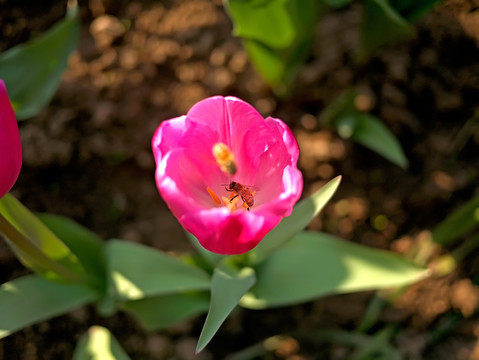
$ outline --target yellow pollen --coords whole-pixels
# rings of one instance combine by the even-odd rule
[[[222,199],[225,204],[226,207],[232,212],[237,209],[237,204],[239,200],[239,198],[237,197],[232,200],[228,198],[223,196]]]
[[[206,189],[209,194],[213,200],[216,204],[217,205],[221,205],[221,202],[219,198],[214,192],[211,188],[207,187],[206,188]]]

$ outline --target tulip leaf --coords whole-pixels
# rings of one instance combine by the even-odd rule
[[[15,239],[6,237],[7,242],[17,256],[25,266],[52,279],[62,275],[71,273],[81,278],[85,275],[84,269],[78,259],[64,243],[45,225],[32,213],[16,199],[11,194],[7,194],[0,199],[0,213],[23,237],[25,243],[19,244]]]
[[[264,78],[275,88],[282,91],[287,87],[293,78],[294,74],[309,53],[313,39],[315,27],[322,4],[315,0],[309,0],[300,2],[293,0],[226,0],[225,6],[234,24],[234,31],[235,35],[242,38],[246,50],[252,62]]]
[[[1,311],[0,332],[0,339],[14,332],[32,324],[63,314],[96,300],[97,296],[91,289],[80,285],[68,284],[63,284],[47,280],[37,275],[28,275],[3,284],[0,288],[0,307]]]
[[[369,114],[359,112],[354,114],[350,114],[337,120],[338,133],[345,132],[348,127],[352,130],[351,139],[379,154],[393,163],[404,169],[408,167],[408,161],[397,138],[392,133],[379,119]]]
[[[129,360],[130,358],[123,349],[116,339],[107,328],[99,326],[92,326],[84,336],[80,340],[75,349],[73,356],[73,360]]]
[[[479,195],[470,200],[465,204],[456,210],[437,226],[432,232],[432,236],[434,241],[444,246],[452,244],[457,239],[465,235],[470,231],[479,226]]]
[[[210,278],[207,273],[196,267],[188,265],[173,257],[152,248],[137,244],[118,240],[112,240],[107,243],[105,250],[107,261],[108,282],[118,300],[136,300],[151,296],[172,294],[195,290],[207,290],[210,285]]]
[[[389,0],[392,7],[406,19],[411,22],[416,20],[420,17],[425,13],[433,8],[437,4],[444,0]]]
[[[355,101],[359,94],[357,90],[353,89],[349,89],[343,93],[320,114],[319,121],[323,124],[335,127],[340,136],[347,139],[351,139],[364,146],[369,148],[400,167],[405,169],[408,165],[408,161],[399,142],[392,132],[377,118],[369,114],[360,111],[356,108]]]
[[[139,321],[143,327],[149,331],[155,331],[166,328],[191,318],[197,315],[207,312],[209,305],[209,294],[205,292],[198,293],[194,292],[190,293],[181,293],[169,295],[150,297],[144,299],[132,301],[128,301],[122,304],[122,309],[134,315]]]
[[[59,238],[66,244],[71,251],[75,254],[85,270],[87,275],[92,282],[93,285],[100,289],[104,289],[106,285],[106,262],[104,257],[103,240],[93,232],[70,219],[66,217],[58,215],[43,213],[45,214],[38,214],[39,219]]]
[[[419,267],[393,253],[356,244],[322,233],[305,231],[299,234],[256,268],[257,282],[250,292],[244,296],[240,303],[243,307],[257,309],[295,304],[311,300],[324,295],[394,287],[405,285],[423,278],[428,275],[428,270]]]
[[[204,248],[198,241],[196,237],[192,234],[186,231],[186,235],[190,242],[195,248],[195,249],[208,264],[214,267],[226,256],[224,255],[220,255],[212,252]]]
[[[388,0],[365,0],[363,3],[363,16],[360,28],[359,45],[359,59],[363,60],[370,56],[377,49],[387,43],[412,37],[414,33],[413,27],[389,4]]]
[[[282,247],[286,242],[290,240],[306,227],[310,222],[322,209],[335,193],[341,181],[341,176],[337,176],[322,187],[312,195],[298,203],[294,208],[292,214],[284,219],[266,235],[256,248],[249,252],[249,263],[253,265],[257,264],[263,261],[275,251]]]
[[[235,308],[242,297],[254,284],[256,280],[255,273],[253,269],[249,267],[238,268],[229,261],[229,258],[225,258],[215,269],[212,279],[211,286],[211,301],[207,317],[198,341],[196,352],[203,350],[213,337],[221,325],[234,308]]]
[[[77,5],[69,8],[65,17],[40,37],[23,44],[18,45],[0,54],[0,76],[6,83],[10,99],[18,120],[22,120],[36,115],[50,101],[59,85],[63,73],[66,68],[69,56],[77,46],[81,28]]]

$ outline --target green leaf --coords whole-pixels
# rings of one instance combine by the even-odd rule
[[[104,289],[106,286],[106,262],[103,249],[104,241],[94,233],[72,220],[66,217],[52,214],[38,214],[39,219],[59,238],[60,238],[77,257],[81,263],[93,285],[99,289]]]
[[[414,32],[413,27],[390,6],[387,0],[365,0],[363,3],[363,18],[360,28],[359,51],[359,61],[363,60],[370,56],[375,50],[384,45],[391,42],[405,39],[413,36]]]
[[[66,17],[54,26],[42,36],[27,43],[18,45],[0,54],[0,77],[5,81],[11,102],[16,114],[17,119],[22,120],[36,115],[52,98],[60,82],[63,73],[66,67],[69,56],[76,47],[80,33],[80,23],[77,5],[67,11]]]
[[[408,161],[397,138],[392,133],[379,119],[371,115],[363,113],[355,113],[341,118],[337,120],[338,131],[349,122],[352,130],[351,138],[360,144],[374,151],[403,169],[408,167]]]
[[[444,246],[451,245],[457,239],[462,237],[475,228],[479,226],[479,195],[470,200],[465,204],[456,210],[437,226],[432,232],[432,237],[435,242]]]
[[[267,258],[274,252],[295,236],[307,226],[310,222],[322,209],[335,193],[341,181],[341,176],[337,176],[322,187],[312,195],[298,203],[294,208],[292,214],[288,217],[284,218],[277,226],[270,231],[258,245],[258,246],[248,253],[249,264],[254,265],[263,261]]]
[[[256,279],[254,270],[249,267],[238,268],[229,262],[232,259],[226,258],[218,266],[214,272],[211,285],[211,301],[208,314],[205,323],[198,341],[196,352],[203,350],[213,337],[221,325],[230,313],[236,306],[242,297],[254,284]]]
[[[406,19],[411,22],[412,22],[420,18],[424,14],[432,9],[432,8],[443,0],[390,0],[391,6]]]
[[[276,89],[284,92],[293,78],[296,71],[309,53],[313,39],[315,27],[322,4],[316,0],[311,0],[299,2],[294,0],[226,0],[225,6],[234,23],[234,34],[242,38],[246,49],[252,62],[264,78]]]
[[[14,332],[32,324],[63,314],[96,300],[97,295],[91,290],[84,286],[68,284],[62,284],[50,281],[36,275],[29,275],[3,284],[0,288],[0,307],[1,311],[0,322],[0,339]]]
[[[12,239],[6,238],[7,242],[23,264],[31,269],[48,277],[53,279],[63,275],[61,270],[64,268],[81,278],[86,274],[77,258],[65,244],[32,213],[16,199],[11,194],[7,194],[0,199],[0,214],[20,233],[24,236],[26,247],[22,247]],[[43,260],[50,260],[50,263]],[[58,263],[58,267],[54,268]]]
[[[188,265],[173,257],[152,248],[137,244],[118,240],[112,240],[106,244],[107,269],[109,279],[117,300],[136,300],[151,296],[172,294],[187,291],[208,289],[210,285],[210,279],[208,274],[196,267]]]
[[[139,321],[143,327],[149,331],[155,331],[166,328],[191,318],[195,316],[206,312],[209,307],[209,294],[205,292],[198,293],[193,292],[191,293],[185,293],[168,295],[151,297],[134,301],[127,301],[121,306],[124,310],[134,315]]]
[[[198,241],[194,235],[186,231],[186,235],[190,242],[195,248],[195,249],[208,264],[214,267],[223,259],[226,256],[217,254],[205,249]]]
[[[130,358],[122,348],[116,339],[109,330],[100,326],[92,326],[88,331],[80,340],[73,354],[73,360],[129,360]]]
[[[375,249],[344,241],[340,239],[323,233],[311,232],[304,232],[299,234],[256,268],[257,282],[250,292],[244,296],[240,303],[243,307],[257,309],[295,304],[311,300],[323,295],[395,287],[405,285],[423,278],[428,274],[428,270],[419,267],[407,261],[398,255],[387,251]]]
[[[364,146],[369,148],[400,167],[405,168],[409,165],[406,157],[398,140],[388,128],[377,118],[369,114],[360,111],[356,108],[355,101],[359,94],[357,90],[353,89],[349,89],[343,93],[321,113],[318,120],[323,124],[327,126],[334,126],[337,130],[340,136],[347,139],[351,139]]]
[[[352,1],[350,0],[325,0],[325,3],[330,6],[333,7],[338,8],[343,7],[347,5]]]

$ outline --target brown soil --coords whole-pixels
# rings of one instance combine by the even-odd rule
[[[263,114],[281,118],[293,128],[301,149],[300,165],[305,177],[304,197],[336,175],[344,175],[338,194],[311,226],[355,242],[405,253],[424,238],[424,230],[431,229],[455,208],[477,194],[479,129],[477,121],[479,92],[479,5],[474,1],[449,0],[418,22],[415,39],[385,47],[364,65],[355,66],[351,60],[361,11],[358,3],[326,15],[318,26],[318,39],[312,55],[299,74],[290,100],[278,99],[251,66],[239,40],[232,36],[232,26],[219,0],[124,1],[92,0],[80,2],[83,28],[79,49],[72,57],[60,87],[51,104],[36,117],[20,124],[25,163],[13,194],[34,211],[67,215],[106,238],[120,238],[172,252],[192,251],[184,233],[159,196],[154,183],[154,162],[150,148],[151,137],[160,121],[186,113],[195,102],[214,94],[235,95],[254,105]],[[398,328],[390,343],[407,359],[479,359],[479,321],[476,311],[479,299],[476,283],[479,267],[479,257],[471,253],[454,273],[415,284],[394,304],[388,305],[368,336],[391,324]],[[320,330],[354,330],[361,321],[373,293],[330,296],[301,306],[257,312],[241,310],[230,317],[207,349],[196,359],[221,359],[278,334],[288,335],[272,351],[257,357],[263,359],[348,359],[353,350],[339,341],[329,342],[314,334]],[[79,337],[92,325],[102,324],[111,330],[133,359],[192,359],[203,317],[161,332],[147,333],[132,319],[121,313],[109,318],[100,318],[91,307],[28,328],[0,341],[0,359],[69,359]],[[367,149],[342,139],[316,122],[315,117],[345,89],[355,86],[372,100],[372,113],[382,119],[399,139],[411,164],[405,172]],[[0,44],[1,51],[42,33],[63,16],[66,2],[53,0],[38,2],[25,0],[20,2],[5,1],[0,23],[3,35]],[[0,246],[0,275],[2,283],[27,273],[2,242]],[[382,214],[389,220],[381,232],[373,226],[375,217]]]

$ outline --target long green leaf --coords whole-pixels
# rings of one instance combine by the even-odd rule
[[[97,296],[91,289],[80,285],[62,284],[50,281],[35,275],[29,275],[3,284],[0,288],[0,339],[14,332],[32,324],[63,314],[96,300]]]
[[[360,47],[358,56],[360,61],[369,57],[375,50],[384,45],[391,42],[408,38],[414,34],[413,28],[395,9],[391,7],[387,0],[365,0],[363,3],[363,17],[360,29]]]
[[[121,307],[126,311],[134,315],[139,321],[144,328],[150,331],[155,331],[166,328],[191,318],[197,315],[207,312],[209,305],[209,294],[205,292],[198,293],[185,293],[151,297],[139,300],[125,302]]]
[[[305,228],[310,222],[321,210],[332,197],[340,184],[341,176],[337,176],[309,197],[303,200],[295,206],[291,215],[285,218],[272,230],[267,234],[257,247],[250,251],[248,260],[250,264],[254,265],[263,261],[267,258],[275,251]]]
[[[106,285],[106,264],[103,245],[104,241],[98,236],[89,230],[72,220],[66,217],[52,214],[39,214],[38,217],[58,238],[60,238],[77,257],[86,271],[87,276],[96,287],[100,289],[104,289]]]
[[[66,17],[49,30],[42,36],[27,43],[16,46],[0,54],[0,77],[5,81],[17,119],[22,120],[36,115],[50,101],[59,85],[62,75],[66,67],[69,56],[76,47],[80,33],[80,23],[77,5],[67,11]]]
[[[211,285],[211,301],[207,317],[198,341],[196,352],[203,350],[213,337],[221,325],[230,313],[236,306],[242,297],[254,284],[256,279],[254,270],[249,267],[239,268],[229,263],[228,257],[218,265],[214,272]]]
[[[303,232],[298,235],[256,268],[257,282],[248,294],[244,296],[240,303],[241,306],[254,309],[289,305],[311,300],[320,296],[331,294],[393,287],[400,286],[422,279],[428,274],[428,270],[419,267],[407,261],[398,255],[390,252],[375,249],[344,241],[340,239],[323,233],[311,232]]]
[[[208,274],[196,267],[188,265],[173,257],[152,248],[137,244],[118,240],[112,240],[106,246],[107,268],[109,280],[117,300],[136,300],[152,296],[180,293],[185,291],[209,289],[210,279]]]
[[[62,276],[52,265],[60,264],[60,267],[64,267],[80,278],[83,278],[85,274],[84,270],[77,258],[65,244],[46,226],[32,213],[16,199],[11,194],[7,194],[0,199],[0,213],[17,231],[21,233],[27,242],[28,248],[23,248],[18,246],[13,239],[6,238],[7,242],[24,265],[39,273],[51,278]],[[53,262],[51,265],[43,261],[42,257],[45,257]]]
[[[457,239],[465,235],[473,229],[479,226],[479,195],[470,200],[465,204],[456,210],[443,221],[433,230],[432,235],[434,241],[444,246],[450,245],[452,243]]]
[[[129,360],[130,358],[122,348],[116,339],[109,330],[100,326],[92,326],[88,331],[80,340],[73,354],[73,360]]]
[[[355,123],[351,138],[360,144],[363,145],[376,152],[393,163],[404,169],[408,166],[408,161],[398,140],[386,126],[377,118],[371,115],[363,113],[358,113],[354,115]],[[340,118],[337,123],[340,124],[341,120]]]

